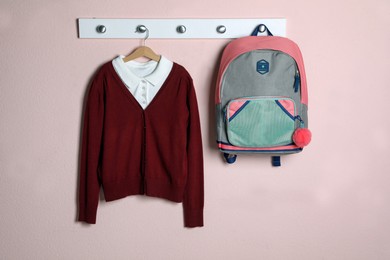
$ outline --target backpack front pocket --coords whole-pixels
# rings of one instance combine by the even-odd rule
[[[230,143],[235,146],[246,147],[272,147],[293,144],[292,137],[295,128],[296,110],[294,101],[292,99],[283,97],[248,97],[231,100],[227,105],[225,110],[226,116],[226,120],[227,136]]]

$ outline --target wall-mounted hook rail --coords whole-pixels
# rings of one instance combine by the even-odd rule
[[[154,38],[192,39],[197,38],[235,38],[247,36],[260,24],[265,24],[272,33],[277,36],[286,36],[286,19],[281,18],[263,19],[108,19],[86,18],[78,18],[79,34],[79,38],[142,38],[143,34],[139,29],[141,25],[148,29],[149,35],[149,39]]]

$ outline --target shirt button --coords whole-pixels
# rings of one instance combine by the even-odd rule
[[[146,103],[145,99],[143,102],[142,100],[142,104],[146,104]]]
[[[141,80],[142,83],[146,83],[146,81],[145,80]]]

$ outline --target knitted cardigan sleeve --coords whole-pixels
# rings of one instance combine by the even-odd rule
[[[192,80],[190,77],[189,85],[188,98],[189,120],[187,134],[187,146],[188,170],[187,183],[183,201],[184,217],[186,227],[198,227],[203,226],[204,189],[204,177],[202,143],[200,121],[196,95]]]
[[[79,188],[79,213],[78,220],[92,224],[96,224],[96,216],[99,198],[100,187],[99,174],[99,159],[102,135],[104,110],[103,87],[103,81],[99,73],[93,80],[87,95],[87,100],[84,112],[82,131],[82,133],[80,167]]]

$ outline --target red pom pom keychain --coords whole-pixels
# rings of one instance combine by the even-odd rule
[[[302,148],[302,147],[306,146],[310,143],[312,134],[310,130],[306,128],[298,128],[294,131],[293,136],[293,141],[297,146]]]

